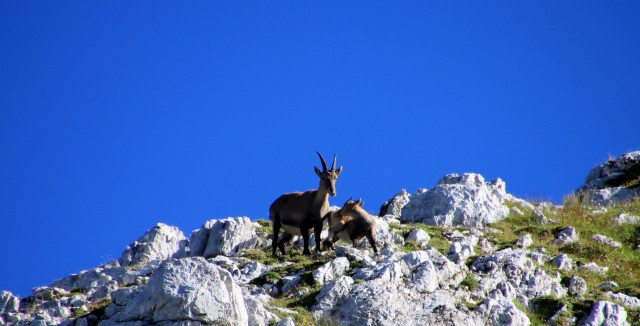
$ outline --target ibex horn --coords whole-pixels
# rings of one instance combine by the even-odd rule
[[[325,161],[321,154],[318,151],[317,153],[321,161],[323,169],[323,171],[327,171],[327,166]]]
[[[336,165],[336,154],[334,154],[334,158],[332,166],[332,169],[330,170],[335,171]]]

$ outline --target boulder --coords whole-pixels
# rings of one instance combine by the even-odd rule
[[[574,276],[569,279],[568,293],[572,295],[581,295],[587,292],[587,286],[586,281],[582,278],[578,276]]]
[[[421,229],[412,229],[405,239],[405,242],[412,242],[416,244],[417,246],[421,247],[425,247],[429,242],[431,238],[428,233]]]
[[[401,222],[416,222],[443,227],[459,226],[478,227],[505,219],[509,213],[509,209],[503,203],[506,196],[505,184],[502,180],[497,179],[487,183],[481,175],[472,173],[466,173],[462,175],[453,174],[445,176],[434,188],[420,194],[413,195],[401,211]]]
[[[409,202],[411,195],[404,189],[395,195],[390,199],[382,204],[378,217],[382,217],[386,215],[396,216],[400,216],[402,208]]]
[[[604,293],[605,296],[613,301],[617,302],[622,305],[630,309],[636,310],[640,309],[640,299],[638,299],[638,298],[621,293],[614,293],[610,291],[608,291]]]
[[[613,222],[619,225],[630,224],[636,224],[640,222],[640,217],[638,216],[631,215],[624,213],[620,214],[614,218]]]
[[[474,312],[480,315],[480,319],[484,321],[484,325],[500,326],[505,325],[524,325],[522,326],[530,325],[530,321],[524,312],[518,309],[511,300],[499,295],[495,295],[490,298],[488,298],[474,309]]]
[[[341,276],[324,285],[320,292],[316,297],[316,303],[311,307],[310,311],[316,319],[323,317],[328,317],[338,302],[344,298],[349,292],[354,282],[352,278],[348,276]]]
[[[579,236],[575,228],[571,227],[566,227],[558,232],[554,241],[553,240],[554,244],[559,245],[564,245],[576,242],[579,238]]]
[[[338,257],[332,261],[325,264],[321,266],[312,272],[312,276],[315,282],[320,284],[324,284],[343,275],[350,267],[350,264],[347,258],[343,257]]]
[[[122,312],[112,318],[117,322],[127,322],[142,321],[146,323],[177,322],[191,323],[196,322],[212,324],[247,325],[248,321],[247,308],[240,287],[234,282],[231,273],[200,257],[180,259],[170,259],[164,262],[151,276],[148,283],[138,292],[131,293]]]
[[[631,200],[636,196],[640,194],[640,187],[638,187],[640,180],[640,151],[636,151],[621,155],[617,158],[611,158],[605,163],[596,166],[590,170],[584,184],[576,190],[577,195],[582,197],[582,202],[591,205],[597,205],[606,206]]]
[[[568,255],[564,254],[561,254],[551,259],[551,263],[556,266],[559,270],[563,270],[567,271],[573,269],[573,261]]]
[[[589,262],[579,266],[580,269],[590,271],[590,272],[603,275],[607,273],[609,269],[609,267],[597,265],[595,262]]]
[[[616,241],[609,237],[603,235],[597,234],[591,236],[591,238],[596,241],[614,248],[619,248],[623,245],[621,243]]]
[[[464,263],[466,259],[470,257],[476,255],[472,244],[462,241],[460,242],[456,242],[452,243],[447,253],[447,257],[452,261],[459,264]]]
[[[163,260],[179,255],[183,254],[187,244],[187,240],[183,233],[176,227],[167,225],[159,222],[155,227],[148,231],[141,237],[127,246],[119,260],[120,266],[129,266],[139,264],[145,264],[151,261],[158,260]]]
[[[542,225],[545,225],[550,223],[551,222],[555,222],[546,216],[540,210],[536,209],[533,212],[533,217],[536,222]]]
[[[606,301],[598,301],[593,304],[589,314],[581,319],[578,325],[583,326],[589,326],[614,325],[619,326],[630,325],[627,321],[627,312],[623,307],[617,304]]]
[[[18,313],[20,306],[20,299],[16,296],[14,296],[11,292],[7,291],[2,291],[0,294],[0,316],[6,313]]]
[[[201,229],[194,231],[190,237],[190,248],[189,255],[193,257],[196,256],[202,256],[206,258],[213,257],[218,255],[233,256],[238,252],[244,249],[255,248],[261,246],[261,241],[257,236],[254,225],[248,217],[243,217],[233,218],[229,218],[217,220],[210,220],[204,223]]]
[[[582,203],[594,206],[610,206],[615,204],[627,202],[632,200],[636,197],[640,195],[640,188],[631,189],[620,187],[611,187],[613,188],[599,189],[589,189],[584,191]]]
[[[533,240],[531,234],[525,234],[517,240],[516,239],[515,245],[521,248],[525,248],[525,249],[533,245]]]
[[[345,257],[351,262],[359,262],[362,267],[368,267],[375,266],[376,262],[366,253],[356,248],[344,246],[335,246],[336,257]]]

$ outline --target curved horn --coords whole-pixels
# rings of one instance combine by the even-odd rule
[[[336,154],[334,154],[334,158],[331,170],[334,171],[335,171],[336,165],[336,156],[337,158]]]
[[[327,171],[327,166],[325,161],[321,154],[318,151],[317,153],[321,161],[323,169],[323,171]]]

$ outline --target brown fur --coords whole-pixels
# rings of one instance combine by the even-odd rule
[[[322,156],[318,153],[324,169],[321,172],[316,166],[315,171],[320,179],[320,184],[317,190],[311,190],[304,192],[296,192],[284,194],[274,201],[270,207],[269,212],[273,230],[272,255],[276,256],[276,247],[279,247],[282,255],[285,255],[284,245],[292,239],[294,235],[302,235],[304,242],[304,247],[303,254],[310,255],[309,246],[310,231],[313,230],[316,239],[316,250],[321,251],[319,240],[323,222],[323,218],[330,208],[328,196],[336,196],[335,183],[339,174],[342,172],[342,166],[335,171],[336,159],[334,155],[334,159],[332,169],[328,170],[325,162]],[[283,237],[281,240],[278,239],[280,228],[284,228]]]
[[[354,247],[357,247],[357,243],[365,237],[367,238],[374,252],[378,252],[375,233],[376,229],[376,221],[362,208],[363,202],[359,199],[353,202],[350,198],[341,209],[328,214],[330,235],[324,243],[326,247],[333,247],[334,243],[341,239],[351,241]]]

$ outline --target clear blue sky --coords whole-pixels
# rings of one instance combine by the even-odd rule
[[[120,257],[124,247],[159,222],[178,226],[187,235],[208,219],[235,216],[267,218],[268,207],[281,193],[315,188],[319,184],[312,167],[320,166],[315,150],[330,158],[335,152],[344,168],[331,203],[338,205],[351,196],[363,198],[368,211],[377,212],[380,204],[398,191],[430,187],[447,173],[479,172],[489,180],[500,176],[507,183],[507,191],[523,198],[537,198],[558,202],[582,183],[589,169],[613,155],[640,149],[640,1],[424,1],[408,2],[280,1],[274,2],[176,1],[2,1],[0,9],[0,287],[26,297],[34,287]]]

